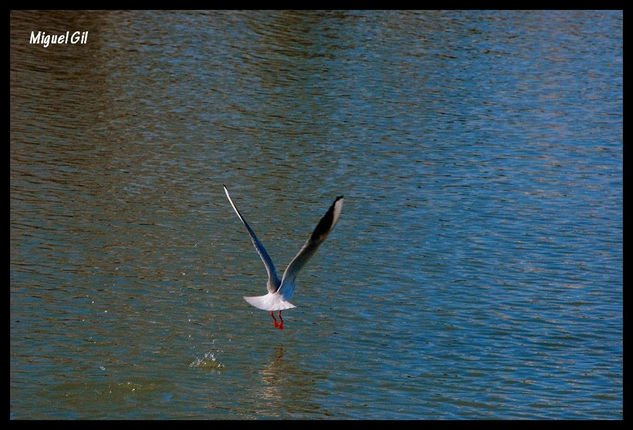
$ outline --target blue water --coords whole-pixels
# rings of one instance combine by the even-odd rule
[[[10,418],[395,419],[622,419],[622,293],[622,11],[243,11],[11,12],[10,79]],[[249,306],[241,296],[265,294],[266,271],[226,199],[221,186],[225,185],[282,272],[337,194],[346,196],[338,226],[299,276],[292,309],[284,312],[285,330],[276,330],[267,314]],[[87,45],[29,45],[30,31],[63,32],[76,29],[90,32]]]

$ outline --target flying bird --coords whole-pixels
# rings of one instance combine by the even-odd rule
[[[321,219],[312,233],[303,246],[289,264],[280,281],[273,262],[266,250],[232,200],[225,185],[224,187],[225,193],[232,207],[246,228],[253,244],[265,266],[268,276],[267,287],[268,293],[262,296],[244,297],[247,302],[257,308],[268,311],[273,319],[275,328],[283,330],[283,321],[281,311],[296,307],[288,301],[292,296],[295,289],[295,282],[298,272],[314,254],[333,229],[341,213],[343,202],[343,196],[338,196]],[[274,315],[274,311],[278,311],[279,323]]]

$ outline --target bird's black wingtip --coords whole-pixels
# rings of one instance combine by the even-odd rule
[[[337,196],[334,202],[338,202],[337,201],[342,199],[345,197],[342,195],[338,196]]]

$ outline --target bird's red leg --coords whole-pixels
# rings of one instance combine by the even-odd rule
[[[279,320],[280,318],[280,323],[278,327],[279,329],[283,330],[284,326],[283,328],[284,323],[283,325],[283,320],[281,314],[281,310],[279,310],[278,314]]]
[[[279,328],[279,325],[274,315],[274,312],[272,311],[270,311],[270,314],[274,321],[274,324],[275,328]]]

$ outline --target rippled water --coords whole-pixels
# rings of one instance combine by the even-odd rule
[[[344,418],[418,419],[511,418],[622,418],[622,11],[436,11],[246,12],[144,11],[117,12],[15,11],[11,12],[10,79],[10,418]],[[343,213],[334,232],[299,276],[293,309],[284,313],[285,331],[275,330],[268,315],[246,304],[241,296],[265,293],[266,272],[222,192],[224,182],[282,272],[336,195],[345,194]],[[87,45],[29,45],[30,32],[90,31]]]

